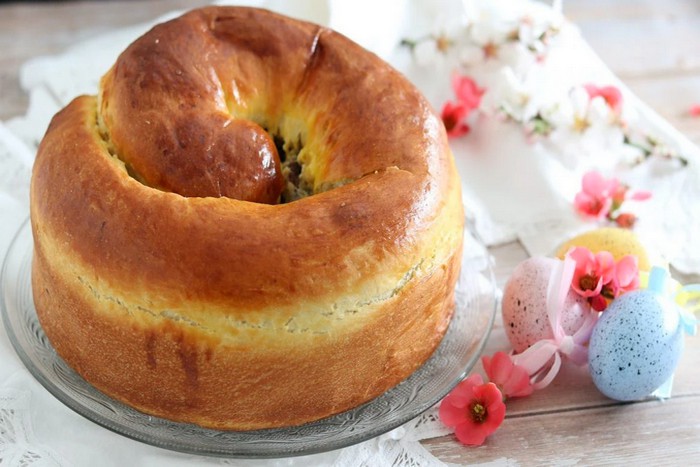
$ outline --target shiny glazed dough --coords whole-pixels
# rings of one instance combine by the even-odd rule
[[[80,96],[55,116],[39,149],[32,177],[31,217],[35,246],[32,274],[34,298],[41,324],[58,353],[88,381],[107,394],[149,414],[213,428],[243,430],[296,425],[344,411],[376,397],[405,379],[431,355],[443,336],[453,311],[453,297],[461,256],[463,217],[459,181],[441,122],[418,91],[384,62],[337,33],[263,10],[232,7],[208,7],[155,27],[128,47],[102,81],[99,96]]]

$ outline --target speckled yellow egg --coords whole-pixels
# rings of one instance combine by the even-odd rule
[[[617,261],[627,255],[633,255],[637,257],[640,271],[648,271],[651,267],[648,253],[636,234],[632,230],[611,227],[607,227],[589,231],[574,237],[563,244],[558,248],[556,256],[562,260],[567,252],[574,247],[584,247],[595,253],[602,251],[609,251]]]

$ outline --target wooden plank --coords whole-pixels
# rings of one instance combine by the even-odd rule
[[[700,4],[686,0],[676,0],[669,2],[640,1],[606,2],[599,0],[595,2],[579,1],[565,2],[565,13],[580,29],[583,36],[609,67],[624,81],[630,78],[663,74],[667,75],[696,72],[700,69],[700,57],[697,53],[697,45],[700,34]]]
[[[138,0],[127,2],[75,2],[35,2],[0,5],[0,66],[0,121],[25,113],[28,105],[28,97],[21,88],[18,75],[21,65],[30,58],[60,53],[70,46],[114,29],[150,21],[173,10],[192,8],[209,4],[208,0],[173,0],[151,1]]]
[[[695,0],[668,0],[661,2],[653,0],[563,0],[563,14],[577,22],[584,22],[610,18],[615,18],[620,20],[637,19],[646,19],[655,17],[670,18],[693,16],[700,16],[700,4]]]
[[[496,246],[490,248],[489,251],[492,256],[494,261],[493,268],[494,275],[496,279],[497,286],[502,289],[514,267],[521,262],[528,258],[527,252],[518,241]]]
[[[700,451],[700,396],[675,398],[668,401],[652,401],[641,403],[573,410],[561,412],[519,416],[508,415],[501,428],[480,447],[467,447],[458,444],[452,435],[425,441],[424,445],[437,457],[445,462],[466,464],[485,463],[501,465],[576,465],[580,464],[635,465],[678,465],[679,461],[697,462]]]
[[[700,104],[700,72],[690,76],[683,75],[652,77],[632,78],[625,80],[626,85],[638,96],[642,98],[647,104],[695,143],[700,143],[700,117],[691,116],[688,111],[692,105]]]

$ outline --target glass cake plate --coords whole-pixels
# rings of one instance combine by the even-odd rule
[[[457,290],[455,315],[440,346],[428,361],[405,381],[377,398],[356,408],[322,420],[296,427],[250,431],[218,431],[146,415],[103,394],[88,383],[58,356],[43,331],[37,317],[33,302],[30,277],[33,246],[30,224],[27,220],[18,231],[7,253],[0,276],[0,307],[6,330],[17,353],[27,368],[40,383],[62,403],[93,422],[122,435],[158,447],[186,453],[221,457],[256,458],[272,458],[312,454],[346,447],[383,434],[411,420],[441,400],[475,365],[491,330],[497,303],[495,282],[488,261],[477,262],[464,260]]]

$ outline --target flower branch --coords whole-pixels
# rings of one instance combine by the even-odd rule
[[[637,165],[642,163],[653,156],[669,160],[677,160],[683,168],[688,165],[688,160],[684,157],[665,145],[664,145],[656,139],[648,135],[643,136],[641,141],[635,140],[631,134],[628,131],[624,136],[624,143],[639,150],[642,155],[631,165]]]
[[[589,171],[583,176],[581,184],[581,191],[576,194],[574,200],[574,207],[579,214],[586,218],[600,221],[604,219],[616,223],[619,227],[632,228],[636,221],[636,215],[622,211],[623,206],[627,200],[638,201],[645,201],[651,198],[651,192],[636,190],[631,190],[629,186],[620,182],[616,177],[606,179],[598,171]]]

